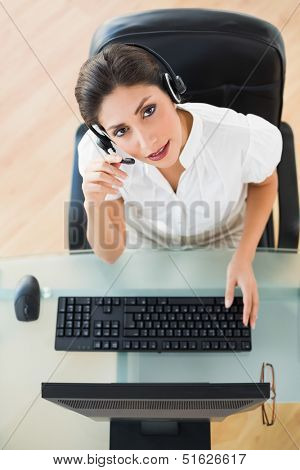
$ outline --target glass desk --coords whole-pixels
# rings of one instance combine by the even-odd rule
[[[170,250],[126,250],[113,266],[103,262],[90,251],[2,259],[0,269],[0,368],[1,372],[0,405],[1,420],[0,429],[1,448],[9,449],[97,449],[101,439],[101,448],[108,448],[109,422],[96,422],[42,400],[40,396],[41,382],[248,382],[259,381],[262,361],[271,362],[275,369],[277,389],[277,402],[282,403],[300,402],[300,253],[258,249],[253,263],[260,299],[259,313],[256,328],[252,333],[252,351],[240,353],[192,353],[188,352],[164,353],[67,352],[54,350],[57,301],[58,296],[144,295],[179,296],[224,295],[226,283],[226,269],[234,250],[217,250],[193,249],[184,251]],[[30,323],[17,321],[13,307],[14,289],[20,278],[27,274],[31,274],[38,278],[42,292],[39,320]],[[237,287],[235,293],[241,295],[241,290]]]

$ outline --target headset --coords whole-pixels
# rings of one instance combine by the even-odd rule
[[[171,67],[158,53],[151,49],[146,46],[134,43],[124,43],[125,45],[139,47],[147,51],[158,59],[159,62],[164,66],[167,72],[161,72],[161,78],[163,85],[170,97],[172,101],[177,103],[181,103],[181,96],[186,92],[187,88],[185,84],[180,76],[176,75]],[[89,129],[98,137],[97,144],[100,148],[104,150],[107,154],[116,153],[116,150],[112,143],[114,143],[106,133],[98,127],[99,131],[95,129],[94,125],[89,125]],[[120,163],[130,164],[134,164],[135,160],[131,158],[124,157]],[[108,43],[104,44],[97,53],[99,53]],[[122,152],[118,151],[118,152],[122,157]]]

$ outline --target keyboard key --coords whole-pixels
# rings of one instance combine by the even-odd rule
[[[188,347],[188,343],[185,341],[181,341],[180,344],[180,349],[182,350],[186,350]]]
[[[175,341],[171,343],[171,349],[174,350],[178,350],[179,348],[179,342]]]
[[[65,315],[64,314],[60,314],[58,315],[57,324],[57,328],[63,328],[64,326],[65,319]]]
[[[135,349],[135,350],[140,348],[140,342],[138,341],[132,341],[132,348]]]
[[[251,345],[249,341],[244,341],[246,342],[242,342],[242,349],[245,350],[251,350]]]
[[[223,341],[223,343],[221,340],[219,347],[220,345],[220,350],[227,350],[227,342]]]
[[[197,349],[197,343],[194,341],[189,341],[188,343],[188,347],[190,350],[194,350]]]
[[[157,347],[157,342],[155,341],[150,341],[149,344],[149,349],[152,350],[156,349]]]
[[[94,349],[98,350],[101,349],[101,341],[96,340],[93,344],[94,344]]]
[[[58,311],[61,312],[65,312],[66,306],[66,298],[62,297],[60,297],[59,300],[58,307]]]
[[[247,329],[243,329],[242,332],[242,336],[245,337],[249,337],[250,335],[250,331]]]
[[[136,325],[134,320],[133,318],[133,314],[125,314],[124,317],[124,328],[135,328]]]
[[[141,341],[140,344],[141,350],[147,350],[148,348],[148,342],[146,341]]]
[[[131,348],[131,341],[123,341],[123,349],[128,350],[132,349]]]
[[[202,350],[210,350],[210,342],[202,342],[201,344]]]
[[[103,341],[102,345],[102,349],[105,350],[106,350],[110,349],[110,341]]]
[[[76,305],[80,304],[81,305],[89,305],[91,303],[91,299],[88,297],[76,297],[75,300]]]
[[[124,306],[124,313],[145,313],[146,311],[146,306],[138,305],[126,305],[128,306]]]
[[[165,305],[169,302],[167,302],[167,298],[161,297],[157,299],[157,304],[160,305]]]
[[[166,341],[162,342],[162,349],[165,350],[170,350],[171,348],[171,343],[169,341]]]
[[[139,330],[137,329],[124,329],[124,336],[127,337],[135,337],[139,336]]]
[[[126,297],[124,300],[124,304],[127,305],[136,305],[136,298],[134,297]]]
[[[103,307],[103,312],[107,314],[111,313],[111,306],[108,305]]]
[[[60,328],[58,328],[57,331],[56,336],[61,337],[65,336],[64,335],[64,329]]]
[[[219,342],[217,341],[212,341],[211,344],[211,349],[214,350],[218,350],[219,348]]]

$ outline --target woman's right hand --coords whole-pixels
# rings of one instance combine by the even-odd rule
[[[83,178],[82,188],[85,199],[85,205],[91,202],[97,205],[104,201],[107,194],[118,194],[118,189],[113,188],[113,186],[122,187],[124,183],[121,181],[127,178],[127,173],[119,169],[122,158],[118,155],[107,155],[105,159],[101,156],[97,159],[91,161],[86,168]]]

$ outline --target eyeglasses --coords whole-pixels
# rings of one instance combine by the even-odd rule
[[[261,371],[260,382],[265,382],[271,384],[271,403],[269,402],[264,403],[261,405],[262,411],[262,421],[264,425],[269,426],[273,425],[276,419],[275,400],[276,396],[275,383],[274,367],[269,363],[263,363]]]

